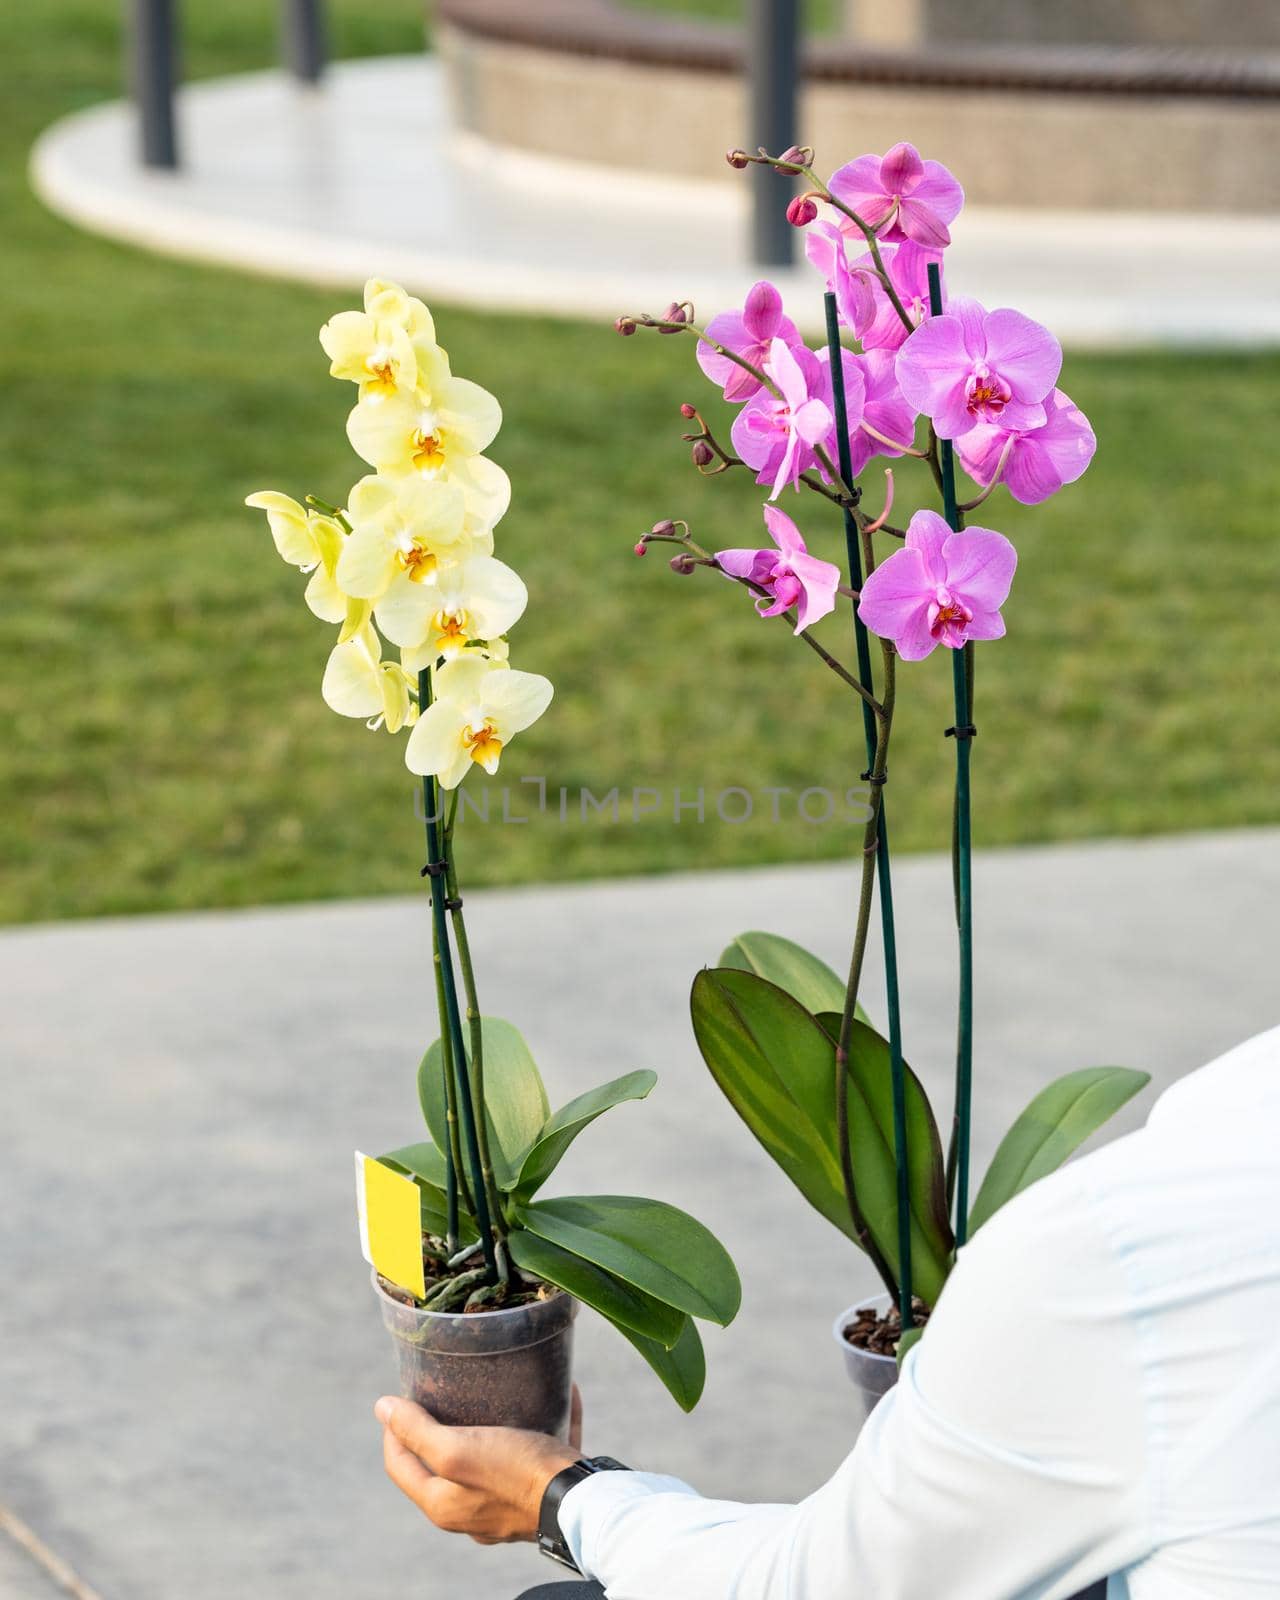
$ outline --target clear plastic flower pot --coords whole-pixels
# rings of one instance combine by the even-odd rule
[[[452,1425],[493,1425],[526,1428],[567,1439],[570,1418],[573,1323],[578,1302],[563,1292],[519,1307],[466,1314],[431,1312],[398,1302],[383,1290],[375,1272],[372,1280],[385,1326],[392,1337],[399,1365],[401,1395],[419,1403],[439,1421]]]
[[[867,1419],[879,1401],[897,1381],[898,1365],[895,1357],[882,1355],[853,1346],[845,1337],[845,1329],[855,1321],[858,1312],[868,1307],[880,1314],[886,1313],[892,1302],[887,1294],[861,1299],[840,1313],[833,1324],[833,1335],[843,1354],[848,1376],[857,1393],[859,1402],[859,1425]]]

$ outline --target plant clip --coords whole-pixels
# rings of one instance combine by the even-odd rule
[[[861,781],[876,786],[882,786],[887,783],[887,770],[884,774],[876,775],[869,769],[861,774]]]
[[[426,863],[421,869],[420,877],[440,878],[445,875],[448,866],[444,861]]]
[[[446,911],[453,912],[461,909],[463,904],[463,899],[460,895],[444,899],[444,907]]]
[[[943,731],[945,737],[954,737],[958,739],[967,739],[971,740],[977,736],[977,728],[971,724],[949,727]]]

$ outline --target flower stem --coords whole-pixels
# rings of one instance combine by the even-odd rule
[[[458,1210],[460,1198],[469,1213],[474,1211],[461,1154],[457,1107],[457,1094],[452,1042],[449,1030],[440,950],[433,937],[433,960],[441,1040],[443,1076],[446,1105],[447,1142],[445,1152],[447,1183],[447,1238],[450,1256],[458,1250]]]
[[[900,1007],[888,835],[882,790],[887,773],[887,755],[896,690],[896,661],[892,645],[882,642],[885,686],[881,699],[885,714],[878,723],[864,699],[864,720],[872,809],[864,851],[862,902],[866,903],[865,916],[860,902],[861,947],[855,942],[837,1046],[837,1124],[847,1131],[848,1061],[866,936],[872,878],[878,870],[889,1035],[897,1190],[898,1284],[886,1283],[897,1296],[902,1329],[913,1327],[909,1175]],[[841,479],[852,490],[852,473],[843,359],[835,296],[830,291],[824,297]],[[860,525],[852,506],[844,506],[844,527],[852,588],[861,590],[864,560],[869,569],[873,559],[870,534],[864,535],[860,549]],[[854,607],[854,624],[859,676],[868,693],[874,693],[868,632]],[[847,1132],[841,1131],[841,1153],[851,1213],[855,1204]]]
[[[427,872],[431,879],[431,899],[435,947],[438,953],[446,1019],[454,1063],[461,1122],[470,1173],[470,1187],[475,1203],[475,1215],[490,1281],[498,1279],[498,1267],[490,1212],[477,1139],[475,1108],[466,1062],[445,902],[448,892],[446,884],[447,865],[442,850],[441,832],[435,806],[435,782],[427,778],[431,793],[423,792],[427,800],[426,822],[428,853]],[[431,672],[425,666],[418,673],[419,706],[425,711],[431,705]]]
[[[954,1161],[949,1161],[948,1181],[954,1184],[954,1230],[957,1248],[967,1239],[972,1103],[973,997],[971,829],[970,760],[973,735],[973,645],[969,642],[952,653],[953,693],[955,724],[951,731],[957,748],[953,837],[953,874],[955,887],[959,954],[959,986],[953,1139]],[[956,501],[954,454],[950,440],[943,440],[937,445],[945,519],[951,529],[959,530],[964,522]],[[937,264],[928,264],[928,277],[932,315],[941,315],[941,281]]]
[[[483,1028],[477,996],[474,969],[458,885],[453,843],[453,827],[451,818],[443,837],[443,855],[446,865],[447,903],[453,927],[466,1002],[471,1049],[470,1068],[473,1099],[476,1105],[483,1108],[486,1104],[484,1089]],[[487,1113],[477,1118],[477,1140],[483,1181],[494,1227],[500,1237],[506,1235],[501,1206],[493,1174]],[[505,1254],[499,1261],[499,1269],[505,1282],[507,1276]]]

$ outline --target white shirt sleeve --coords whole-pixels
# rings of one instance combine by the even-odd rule
[[[1060,1600],[1144,1557],[1152,1547],[1147,1485],[1145,1401],[1139,1337],[1122,1263],[1114,1256],[1077,1169],[1068,1168],[1033,1187],[992,1219],[962,1253],[923,1339],[907,1357],[899,1383],[874,1411],[854,1449],[831,1480],[797,1505],[749,1505],[704,1500],[679,1480],[642,1473],[604,1473],[575,1486],[563,1501],[560,1524],[582,1570],[602,1582],[610,1600],[981,1600]]]

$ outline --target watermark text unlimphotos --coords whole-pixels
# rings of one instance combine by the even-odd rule
[[[842,790],[823,786],[745,786],[702,787],[615,786],[598,794],[589,788],[550,784],[545,777],[524,776],[515,784],[463,786],[457,791],[457,818],[469,815],[486,825],[523,825],[537,819],[567,826],[587,824],[696,826],[710,824],[742,825],[749,822],[778,824],[839,825],[865,824],[870,819],[869,789],[865,784]],[[420,821],[427,820],[423,791],[415,787],[415,809]],[[448,801],[437,809],[447,814]]]

